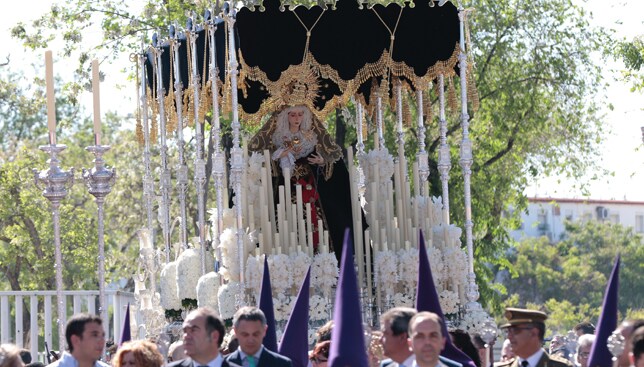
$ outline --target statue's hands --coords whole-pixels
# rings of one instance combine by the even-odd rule
[[[319,165],[323,165],[324,163],[324,159],[321,155],[317,154],[313,154],[308,158],[308,162],[311,164]]]

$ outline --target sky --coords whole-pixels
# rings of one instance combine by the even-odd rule
[[[616,75],[613,70],[622,68],[621,62],[608,63],[604,69],[604,78],[612,83],[606,92],[607,100],[602,102],[605,107],[605,123],[609,132],[600,148],[601,160],[600,165],[615,174],[591,182],[589,199],[644,201],[644,146],[641,128],[644,124],[644,94],[630,93],[630,85],[614,80]],[[591,23],[615,29],[617,36],[629,40],[640,34],[644,34],[644,4],[641,0],[574,0],[576,4],[582,6],[594,14]],[[24,50],[20,44],[9,36],[8,30],[19,20],[29,21],[46,12],[52,0],[26,0],[29,4],[29,11],[15,7],[9,7],[0,12],[0,40],[5,47],[0,53],[0,61],[4,62],[9,52],[12,65],[24,65],[26,76],[35,74],[31,63],[44,65],[44,51],[34,52]],[[131,65],[127,60],[127,55],[123,55],[121,62],[110,65],[101,64],[101,71],[107,75],[101,85],[101,112],[115,109],[117,105],[121,112],[135,110],[136,93],[134,83],[124,81],[122,69]],[[576,183],[559,177],[540,177],[524,192],[530,197],[584,198]],[[76,65],[75,59],[64,60],[54,55],[54,72],[65,79],[72,79],[72,70]],[[92,96],[86,92],[80,99],[89,114],[92,110]],[[101,37],[98,32],[86,34],[86,38]],[[612,111],[607,108],[609,103],[615,107]],[[595,173],[589,172],[587,180]],[[56,50],[55,43],[51,49]]]

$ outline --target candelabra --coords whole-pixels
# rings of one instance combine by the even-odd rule
[[[159,270],[161,261],[159,252],[153,248],[152,237],[151,230],[144,228],[139,230],[138,234],[140,243],[139,260],[139,268],[143,270],[143,274],[137,274],[135,292],[137,296],[140,309],[144,321],[146,334],[144,337],[157,336],[162,333],[166,325],[166,321],[164,311],[160,304],[160,298],[156,291],[156,275]],[[148,278],[150,282],[150,289],[145,288],[145,282]]]
[[[66,149],[66,145],[49,144],[51,145],[40,146],[39,149],[49,154],[50,157],[48,161],[49,168],[41,171],[34,169],[35,183],[38,188],[43,190],[43,196],[50,201],[54,228],[55,259],[56,283],[57,312],[58,316],[57,323],[59,335],[59,349],[62,350],[65,337],[64,326],[66,321],[64,305],[62,268],[62,254],[60,238],[60,214],[59,210],[61,201],[67,194],[68,189],[73,185],[73,168],[68,171],[61,170],[57,156],[61,152]],[[39,185],[39,183],[44,184],[44,188]]]
[[[98,209],[98,248],[99,304],[99,313],[105,324],[109,321],[107,314],[107,306],[105,298],[105,267],[104,244],[104,209],[103,209],[105,198],[110,192],[116,176],[114,169],[107,168],[104,163],[103,156],[110,148],[110,146],[95,145],[86,147],[86,150],[92,152],[95,156],[94,162],[95,166],[90,170],[83,169],[83,176],[89,191],[95,198]]]

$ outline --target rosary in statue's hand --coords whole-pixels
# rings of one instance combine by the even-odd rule
[[[322,156],[318,154],[312,154],[311,157],[308,158],[308,162],[311,164],[319,165],[323,165],[324,164],[324,160]]]

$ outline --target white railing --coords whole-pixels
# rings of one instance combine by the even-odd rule
[[[56,321],[57,313],[55,308],[56,302],[56,291],[0,291],[0,343],[13,343],[20,347],[30,350],[34,357],[43,353],[45,341],[51,350],[61,350],[65,348],[65,341],[59,341],[55,347],[52,343],[57,335]],[[133,307],[136,303],[134,293],[114,290],[106,290],[109,322],[103,321],[106,333],[106,338],[111,339],[118,343],[121,333],[128,303]],[[67,320],[74,314],[83,312],[97,314],[97,309],[99,290],[93,291],[63,291]],[[130,316],[132,320],[140,320],[133,308]],[[29,318],[23,322],[25,307],[29,313]],[[132,330],[132,337],[136,338],[138,330]],[[69,302],[71,298],[71,308]]]

